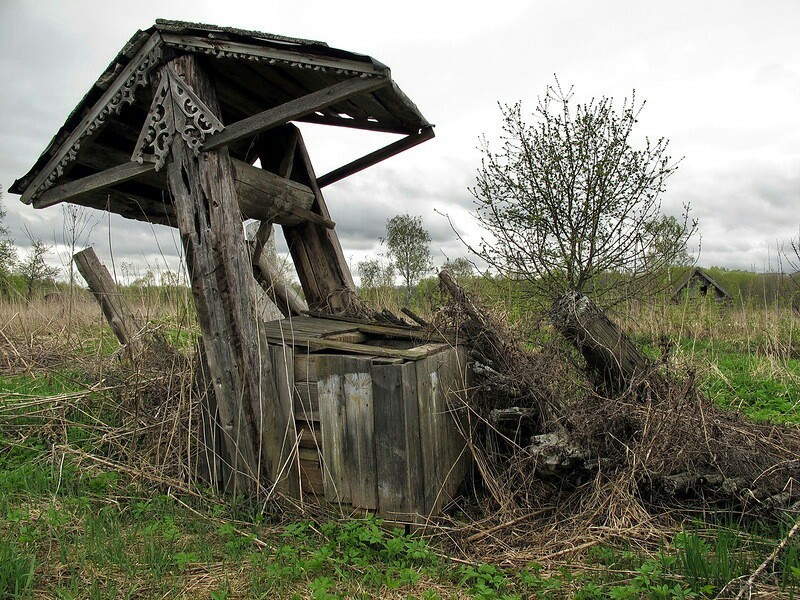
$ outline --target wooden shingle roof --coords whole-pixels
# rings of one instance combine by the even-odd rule
[[[331,47],[322,42],[204,24],[159,20],[150,28],[135,33],[74,109],[29,171],[14,182],[9,191],[22,195],[22,201],[40,208],[56,203],[56,199],[42,200],[42,195],[55,186],[82,179],[135,160],[141,130],[153,101],[153,91],[160,67],[177,55],[188,53],[201,56],[215,84],[220,105],[219,119],[225,127],[234,126],[219,145],[227,145],[233,159],[252,164],[253,135],[236,137],[236,125],[272,109],[295,107],[284,121],[300,121],[408,135],[379,156],[367,156],[361,163],[318,178],[323,186],[433,136],[430,124],[391,78],[390,68],[369,56]],[[111,210],[130,217],[160,220],[158,204],[163,204],[166,187],[162,173],[131,173],[131,177],[102,189],[102,193],[83,193],[80,203],[101,208],[111,204]],[[331,87],[354,79],[365,83],[350,95],[338,94],[335,102],[325,105],[318,102]],[[320,108],[303,111],[301,100],[313,96]]]

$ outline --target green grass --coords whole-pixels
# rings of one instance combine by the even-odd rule
[[[0,598],[27,598],[36,595],[60,598],[194,597],[207,598],[413,598],[430,600],[456,598],[504,599],[521,598],[713,598],[729,580],[750,574],[775,546],[787,529],[757,530],[730,524],[689,526],[684,532],[647,552],[623,546],[596,546],[582,563],[511,568],[489,563],[466,565],[447,560],[447,547],[391,528],[375,518],[323,522],[297,521],[241,500],[215,497],[176,497],[166,489],[57,452],[59,442],[101,454],[106,451],[94,426],[98,421],[115,424],[117,416],[105,406],[107,397],[100,392],[83,397],[78,407],[66,412],[63,429],[43,428],[35,417],[0,420]],[[739,407],[755,419],[799,424],[800,357],[772,343],[777,333],[746,339],[733,333],[717,334],[726,322],[726,313],[718,311],[706,315],[709,334],[683,338],[675,351],[697,369],[699,386],[723,407]],[[4,407],[35,398],[83,392],[92,381],[75,368],[61,366],[24,375],[0,376],[0,402]],[[794,594],[800,574],[800,545],[791,542],[772,569],[778,589]],[[75,351],[82,356],[106,357],[119,347],[108,331],[80,341]],[[195,332],[165,323],[162,330],[169,341],[184,349],[195,345]],[[652,341],[645,334],[636,341]]]

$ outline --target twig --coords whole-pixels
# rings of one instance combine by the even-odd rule
[[[746,593],[751,589],[757,578],[767,567],[770,563],[774,561],[783,549],[800,528],[800,519],[794,525],[787,535],[761,564],[750,576],[736,597],[736,600],[744,598]]]

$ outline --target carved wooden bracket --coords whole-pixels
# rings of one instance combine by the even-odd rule
[[[222,131],[224,127],[221,121],[199,98],[170,65],[163,69],[160,82],[154,94],[153,101],[137,142],[131,159],[140,163],[147,161],[155,163],[156,170],[160,170],[167,160],[174,135],[178,133],[196,155],[200,155],[200,149],[208,135]]]
[[[71,163],[74,162],[82,145],[101,131],[111,115],[119,114],[125,105],[133,104],[138,89],[147,84],[149,73],[164,55],[160,36],[153,35],[105,92],[23,194],[22,201],[28,204],[54,185],[55,181],[63,175]]]

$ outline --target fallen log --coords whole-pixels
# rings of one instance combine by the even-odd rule
[[[630,386],[640,382],[653,370],[652,365],[645,355],[639,351],[627,335],[616,326],[591,299],[577,292],[569,292],[556,301],[551,312],[551,323],[561,335],[581,352],[591,373],[595,374],[596,384],[610,395],[617,395],[627,390]]]

